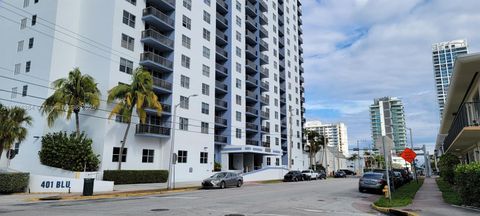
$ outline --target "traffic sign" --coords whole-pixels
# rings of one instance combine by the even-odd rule
[[[404,160],[410,163],[412,163],[415,158],[417,154],[412,150],[409,148],[405,148],[405,150],[399,155],[404,159],[406,159]]]

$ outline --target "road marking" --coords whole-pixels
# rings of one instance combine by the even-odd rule
[[[328,210],[314,209],[296,208],[295,209],[304,211],[308,212],[321,213],[341,213],[343,215],[371,215],[369,214],[358,212],[348,212],[338,211]]]
[[[160,197],[160,198],[175,199],[199,199],[203,197],[186,196],[166,196],[164,197]]]

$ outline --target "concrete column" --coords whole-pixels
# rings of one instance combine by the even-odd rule
[[[227,153],[221,153],[221,169],[222,171],[226,171],[230,168],[228,167],[229,165],[229,154]]]

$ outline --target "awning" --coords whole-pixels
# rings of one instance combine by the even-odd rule
[[[282,150],[280,149],[275,149],[275,150],[268,147],[255,146],[245,145],[234,145],[230,146],[226,146],[222,149],[221,153],[252,153],[268,155],[282,156]]]

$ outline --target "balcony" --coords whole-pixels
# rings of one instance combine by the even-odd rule
[[[153,77],[153,88],[156,90],[163,92],[171,93],[172,91],[172,83],[169,82],[165,80],[155,77]]]
[[[267,38],[268,36],[268,32],[262,25],[260,28],[260,38]]]
[[[246,57],[250,59],[251,60],[255,60],[257,57],[257,52],[255,48],[256,47],[249,46],[251,45],[246,44]]]
[[[168,127],[163,126],[159,125],[139,124],[137,124],[136,127],[136,132],[135,130],[136,135],[146,136],[155,137],[169,137],[170,135],[170,128]]]
[[[159,10],[151,6],[144,9],[143,10],[143,15],[142,19],[146,22],[150,22],[150,23],[154,24],[157,29],[170,31],[174,30],[174,19],[173,19]]]
[[[263,80],[260,84],[261,89],[265,91],[269,91],[269,84],[267,82],[263,82]]]
[[[263,40],[260,40],[260,51],[264,52],[262,51],[268,51],[269,48],[268,43]]]
[[[252,32],[247,30],[246,33],[246,42],[251,45],[253,46],[257,44],[257,40],[256,37],[255,32]]]
[[[222,64],[216,63],[216,68],[215,66],[217,74],[218,75],[222,75],[223,77],[227,77],[228,75],[228,69],[224,66]]]
[[[285,61],[281,61],[280,60],[279,65],[280,70],[284,70],[285,68]]]
[[[246,3],[246,8],[245,6],[246,12],[246,14],[251,15],[249,16],[255,17],[257,13],[257,11],[254,4],[253,4],[247,0]]]
[[[258,125],[254,123],[246,122],[246,129],[249,130],[254,131],[258,131]]]
[[[261,100],[260,98],[261,103],[263,103],[265,105],[269,105],[269,97],[267,96],[261,96]]]
[[[222,45],[222,46],[227,44],[228,42],[228,37],[225,33],[220,30],[217,29],[216,32],[216,44],[221,45]]]
[[[267,68],[262,67],[261,66],[260,71],[261,78],[268,78],[269,76],[269,69]]]
[[[283,16],[279,16],[278,19],[278,21],[280,28],[283,28],[284,23],[284,19]]]
[[[284,39],[280,39],[278,40],[279,48],[281,48],[285,47],[284,44]]]
[[[225,101],[221,99],[216,98],[215,101],[216,108],[217,107],[223,109],[227,109],[228,107],[228,103]]]
[[[269,149],[270,145],[270,141],[262,141],[262,146],[264,147],[268,147]]]
[[[302,37],[298,37],[298,40],[299,44],[303,44],[303,40]]]
[[[299,35],[303,34],[303,29],[300,27],[298,27],[298,31]],[[303,50],[302,51],[303,53]]]
[[[299,70],[300,74],[303,74],[304,70],[303,67],[300,67]]]
[[[301,15],[303,14],[302,10],[299,6],[298,8],[298,14]],[[299,2],[299,4],[300,4],[300,3]]]
[[[303,22],[301,18],[302,17],[298,17],[298,22],[299,26],[303,24]]]
[[[227,14],[228,12],[228,6],[225,1],[226,0],[216,0],[217,6],[217,11],[221,13],[222,14]]]
[[[224,49],[218,46],[216,46],[216,58],[224,61],[228,60],[228,52]]]
[[[249,29],[251,31],[256,31],[257,29],[257,25],[256,21],[248,16],[246,16],[246,25],[247,29]]]
[[[270,131],[270,127],[264,126],[262,126],[261,129],[262,132],[269,133]]]
[[[259,17],[260,17],[260,24],[263,25],[267,25],[268,24],[268,20],[267,16],[262,13],[261,13]]]
[[[217,116],[215,116],[215,124],[217,125],[226,127],[227,125],[227,119],[222,118]]]
[[[287,134],[282,134],[281,137],[281,139],[285,139],[286,141],[287,137]]]
[[[246,76],[246,85],[249,87],[254,87],[258,86],[258,80],[251,76],[247,75]]]
[[[258,100],[258,96],[255,92],[247,90],[246,91],[246,99],[250,101],[256,102]]]
[[[229,92],[228,91],[228,86],[220,81],[217,80],[216,83],[215,88],[216,86],[216,90],[217,89],[224,92],[225,93]]]
[[[268,56],[264,54],[260,54],[260,63],[261,65],[266,64],[270,63],[269,62],[269,58]]]
[[[261,12],[268,12],[268,7],[267,3],[263,0],[259,0],[259,7]]]
[[[283,5],[279,5],[278,8],[278,13],[279,15],[283,15],[284,14],[284,10]]]
[[[171,113],[171,105],[170,105],[165,102],[161,102],[162,110],[161,116],[162,115],[170,115]],[[158,114],[156,109],[150,108],[145,108],[145,111],[148,113],[157,115]]]
[[[142,42],[151,46],[155,48],[160,51],[173,51],[174,41],[166,36],[152,29],[146,29],[148,30],[142,31],[142,37],[141,42]]]
[[[247,139],[246,141],[246,145],[258,146],[258,141],[257,140]]]
[[[150,52],[146,52],[141,54],[140,59],[140,65],[145,66],[151,67],[164,72],[172,72],[173,70],[173,62],[162,56]]]
[[[257,67],[255,63],[251,61],[250,62],[247,58],[246,63],[246,67],[247,71],[254,72],[258,71],[257,70]]]
[[[463,150],[475,145],[480,139],[480,102],[466,102],[461,106],[457,112],[455,117],[448,131],[448,134],[444,140],[443,145],[445,152],[453,152],[458,149]]]
[[[256,116],[258,115],[258,110],[253,107],[249,106],[246,106],[246,114]]]
[[[227,144],[227,138],[226,136],[216,135],[215,134],[214,139],[215,143],[218,144]]]
[[[167,10],[167,11],[171,11],[175,10],[175,0],[146,0],[146,3],[149,4],[154,4],[157,8],[161,8]]]
[[[269,112],[261,111],[261,118],[268,120],[270,115],[270,113]]]
[[[228,27],[228,21],[225,17],[225,16],[221,14],[218,11],[216,14],[216,20],[217,28],[223,29],[227,29]]]

